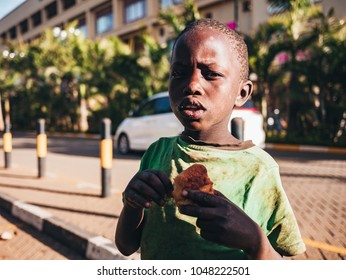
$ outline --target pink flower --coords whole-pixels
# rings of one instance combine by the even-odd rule
[[[234,21],[230,22],[229,22],[225,24],[225,25],[229,27],[230,29],[235,30],[237,29],[237,23]]]

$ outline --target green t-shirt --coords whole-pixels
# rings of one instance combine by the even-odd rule
[[[172,181],[181,172],[194,163],[200,163],[206,166],[209,176],[214,183],[213,187],[224,195],[239,207],[261,227],[268,237],[273,247],[280,253],[288,256],[302,253],[305,249],[294,215],[281,183],[278,165],[271,156],[255,145],[245,149],[225,150],[188,143],[178,137],[162,138],[151,145],[142,158],[140,170],[153,169],[164,171]],[[165,206],[161,208],[155,204],[149,209],[145,210],[144,226],[141,238],[141,259],[246,259],[245,253],[241,250],[218,245],[199,236],[199,229],[195,226],[196,218],[181,214],[175,204],[173,198],[169,198]]]

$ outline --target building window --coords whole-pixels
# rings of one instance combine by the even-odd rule
[[[177,5],[182,3],[182,0],[162,0],[160,1],[161,5],[161,9],[165,9],[171,7],[169,6]]]
[[[35,27],[41,24],[42,22],[41,11],[40,11],[36,12],[36,13],[32,15],[31,20],[32,18],[32,23],[33,27]]]
[[[50,19],[57,15],[57,2],[55,1],[45,7],[45,10],[47,19]]]
[[[212,13],[211,12],[207,12],[205,15],[205,18],[210,18],[211,20],[212,16]]]
[[[76,0],[63,0],[63,9],[66,10],[70,8],[76,4]]]
[[[268,4],[267,10],[270,16],[277,14],[279,14],[286,10],[290,7],[290,3],[285,1],[281,2],[279,1],[278,3],[274,2],[270,4]]]
[[[97,34],[101,34],[105,32],[109,31],[113,29],[113,17],[112,6],[110,6],[103,8],[103,9],[96,12],[96,32]]]
[[[247,0],[248,1],[243,1],[242,4],[242,8],[243,12],[250,12],[251,10],[251,1]]]
[[[129,23],[142,18],[146,16],[146,0],[130,0],[125,2],[125,23]]]
[[[26,19],[22,21],[19,23],[20,32],[23,34],[27,32],[28,30],[28,20]]]
[[[162,38],[165,34],[165,30],[162,26],[159,30],[159,34]]]
[[[133,36],[129,38],[123,37],[121,39],[124,43],[128,45],[131,51],[131,52],[135,52],[142,51],[144,50],[144,46],[143,41],[140,36],[134,35]]]
[[[9,31],[9,34],[11,39],[15,39],[17,37],[17,33],[16,26],[12,27]]]
[[[5,32],[1,34],[1,39],[6,40],[7,38],[7,33]]]
[[[84,37],[87,37],[88,35],[87,28],[86,19],[84,18],[82,18],[78,20],[77,29],[82,33]]]

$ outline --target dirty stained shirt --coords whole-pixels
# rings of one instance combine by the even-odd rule
[[[171,181],[181,172],[193,164],[198,163],[205,165],[209,176],[213,182],[214,189],[218,190],[239,207],[262,228],[275,250],[286,257],[302,253],[305,249],[294,214],[282,186],[278,166],[272,157],[260,148],[256,146],[247,144],[223,149],[187,142],[180,137],[160,138],[151,145],[144,155],[141,161],[140,170],[152,169],[161,170],[166,173]],[[157,259],[247,259],[246,255],[242,250],[225,247],[203,239],[199,234],[199,230],[196,226],[196,218],[181,214],[175,204],[173,198],[169,198],[164,207],[160,207],[155,204],[149,209],[145,210],[143,230],[141,238],[141,259]]]

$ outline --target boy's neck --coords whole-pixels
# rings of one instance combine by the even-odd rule
[[[192,138],[192,139],[196,141],[200,141],[205,143],[209,143],[221,145],[239,145],[242,141],[236,138],[227,131],[227,133],[219,134],[221,133],[214,133],[199,131],[192,131],[184,130],[182,134],[183,136]]]

